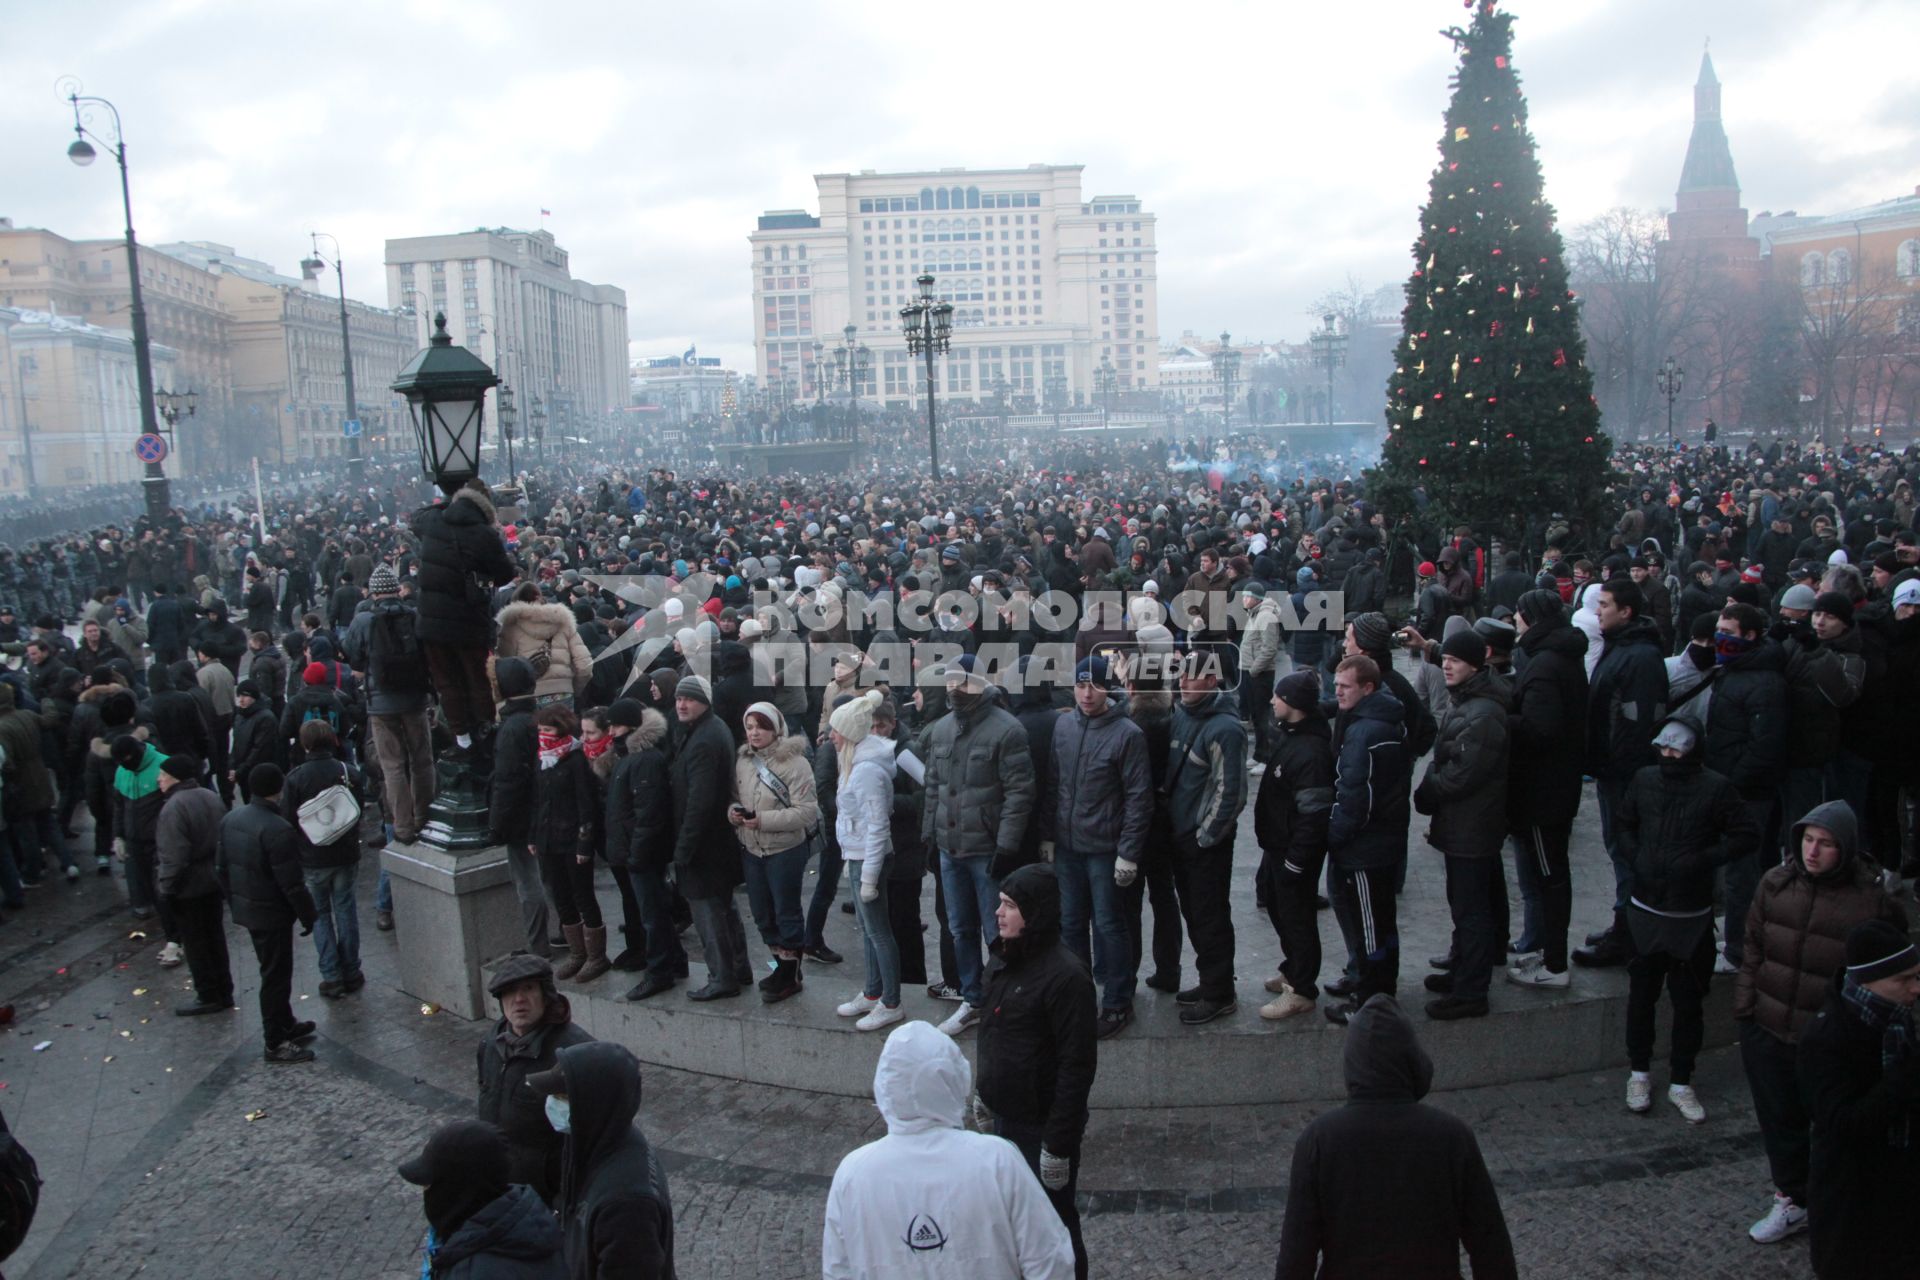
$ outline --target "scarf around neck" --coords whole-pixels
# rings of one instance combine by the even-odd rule
[[[580,740],[573,736],[562,736],[551,730],[543,727],[538,732],[538,749],[539,769],[544,770],[553,768],[560,764],[568,754],[580,746]]]
[[[1911,1008],[1897,1004],[1876,994],[1859,982],[1849,973],[1842,980],[1841,997],[1850,1012],[1868,1027],[1881,1032],[1881,1061],[1884,1073],[1890,1072],[1907,1058],[1913,1043],[1913,1017]],[[1904,1110],[1888,1125],[1887,1146],[1897,1149],[1907,1149],[1910,1139],[1910,1126],[1908,1114]]]

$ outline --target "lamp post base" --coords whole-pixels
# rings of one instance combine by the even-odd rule
[[[487,848],[490,844],[487,793],[488,775],[480,771],[472,755],[455,748],[441,754],[435,761],[436,795],[428,810],[428,820],[421,831],[419,842],[450,854],[467,854]]]
[[[389,874],[393,892],[402,990],[466,1019],[478,1019],[487,1015],[483,968],[487,963],[525,944],[524,926],[504,847],[484,845],[473,851],[451,852],[422,841],[411,845],[394,844],[383,851],[380,864]]]
[[[149,474],[143,478],[143,489],[146,511],[150,523],[158,527],[171,509],[169,480],[164,474],[160,473],[157,466],[149,466]]]

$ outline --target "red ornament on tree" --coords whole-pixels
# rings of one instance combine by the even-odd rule
[[[1564,349],[1556,348],[1552,362],[1554,368],[1563,368],[1567,365],[1567,360]]]

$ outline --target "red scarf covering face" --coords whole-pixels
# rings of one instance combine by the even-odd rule
[[[596,761],[612,749],[615,740],[611,734],[604,734],[597,739],[589,738],[583,736],[580,740],[581,747],[588,761],[592,762]]]
[[[572,736],[561,736],[551,729],[543,726],[538,731],[538,749],[539,769],[546,770],[555,767],[571,752],[580,746],[580,740]]]

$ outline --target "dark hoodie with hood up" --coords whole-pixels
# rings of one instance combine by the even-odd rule
[[[673,1215],[666,1177],[647,1140],[634,1122],[642,1096],[638,1062],[625,1047],[607,1042],[590,1042],[560,1050],[556,1068],[565,1078],[571,1125],[562,1150],[562,1180],[557,1208],[564,1237],[569,1280],[674,1280]]]
[[[1034,864],[1015,871],[1002,882],[1001,893],[1019,905],[1024,923],[1019,938],[1000,938],[993,943],[977,1045],[977,1089],[983,1105],[1013,1129],[1039,1133],[1046,1151],[1068,1158],[1078,1153],[1088,1117],[1088,1097],[1096,1072],[1096,992],[1087,967],[1062,943],[1058,881],[1050,864]]]
[[[1313,1280],[1318,1275],[1355,1280],[1459,1280],[1459,1252],[1465,1246],[1475,1280],[1508,1280],[1519,1275],[1498,1198],[1472,1130],[1460,1119],[1420,1102],[1431,1086],[1433,1067],[1397,1001],[1377,993],[1354,1015],[1347,1029],[1343,1064],[1349,1103],[1313,1121],[1300,1135],[1294,1148],[1276,1280]]]
[[[524,1185],[512,1185],[462,1219],[433,1253],[429,1275],[434,1280],[559,1280],[567,1275],[561,1255],[562,1236],[549,1209],[532,1188]]]

